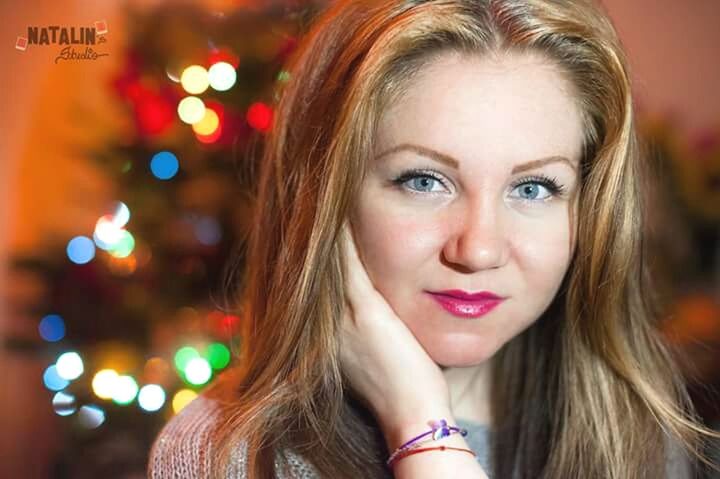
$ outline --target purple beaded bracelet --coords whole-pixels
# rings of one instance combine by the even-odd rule
[[[432,435],[431,440],[435,441],[449,436],[454,433],[459,433],[463,436],[467,436],[467,430],[452,426],[448,426],[446,419],[441,419],[438,421],[432,420],[427,422],[431,426],[431,430],[416,436],[397,448],[390,456],[386,462],[389,467],[397,455],[405,451],[413,449],[420,446],[424,441],[421,443],[416,443],[425,436]]]

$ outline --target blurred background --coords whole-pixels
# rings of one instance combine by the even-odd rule
[[[1,2],[0,145],[0,309],[0,478],[144,478],[148,449],[160,427],[230,363],[231,352],[243,347],[232,334],[243,315],[225,304],[223,287],[234,278],[226,274],[229,267],[243,268],[242,245],[253,188],[252,167],[262,150],[262,139],[272,118],[275,88],[290,77],[282,64],[324,1],[199,0],[190,2],[138,0]],[[655,177],[650,199],[648,251],[663,307],[662,333],[681,351],[694,402],[706,423],[720,429],[716,390],[720,379],[720,97],[716,90],[720,80],[720,2],[713,0],[603,0],[628,51],[635,86],[639,124]]]

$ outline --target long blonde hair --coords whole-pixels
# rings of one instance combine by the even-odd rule
[[[341,253],[337,243],[341,225],[351,210],[374,147],[375,128],[385,107],[402,96],[416,74],[435,56],[450,51],[473,55],[525,52],[541,54],[569,79],[584,116],[585,128],[576,253],[553,305],[529,328],[505,345],[494,357],[492,392],[494,476],[502,478],[594,478],[663,477],[669,439],[701,458],[702,438],[711,433],[698,422],[672,357],[659,336],[643,255],[643,166],[636,136],[628,68],[619,41],[607,16],[592,2],[584,0],[342,0],[332,3],[303,38],[287,67],[292,78],[282,89],[272,127],[265,141],[246,256],[246,266],[236,294],[243,318],[241,351],[237,366],[208,390],[224,405],[226,419],[216,432],[212,477],[223,476],[232,448],[246,442],[249,477],[272,478],[276,453],[292,449],[313,465],[326,478],[392,478],[384,463],[387,452],[376,422],[348,387],[338,360],[340,324],[343,308]]]

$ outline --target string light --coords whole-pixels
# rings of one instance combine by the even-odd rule
[[[38,326],[39,334],[45,341],[52,342],[60,341],[65,335],[65,325],[63,319],[58,315],[53,314],[43,317]]]
[[[92,383],[92,389],[96,396],[102,399],[112,399],[115,391],[119,375],[115,370],[109,369],[103,369],[105,370],[98,371],[93,378]]]
[[[172,402],[172,406],[173,410],[176,414],[185,407],[193,400],[197,397],[197,393],[189,389],[181,389],[175,393]]]
[[[138,397],[139,406],[146,411],[151,412],[159,410],[164,405],[166,398],[165,392],[162,387],[156,384],[147,384],[141,388]]]
[[[256,102],[251,104],[247,111],[246,116],[249,125],[255,129],[263,132],[268,130],[271,124],[272,118],[272,111],[270,107],[261,102]]]
[[[105,423],[105,412],[98,405],[83,405],[78,412],[78,421],[81,426],[87,429],[94,429]]]
[[[59,356],[56,362],[57,371],[59,376],[67,380],[76,380],[84,371],[84,367],[82,359],[78,353],[73,351],[63,353]]]
[[[229,364],[230,358],[230,351],[224,344],[220,343],[213,343],[208,346],[206,353],[206,357],[213,369],[221,369],[225,367]]]
[[[73,263],[80,264],[85,264],[91,261],[95,255],[95,248],[92,240],[85,236],[76,236],[69,241],[66,250],[67,256]]]
[[[132,252],[135,246],[135,240],[133,236],[130,232],[126,230],[122,230],[120,238],[118,240],[109,251],[111,255],[117,258],[125,258],[129,256]]]
[[[72,414],[76,411],[75,396],[67,393],[60,391],[53,396],[52,403],[55,413],[61,416],[68,416]]]
[[[180,78],[180,82],[183,88],[187,93],[195,95],[203,93],[209,87],[208,71],[203,67],[199,65],[191,65],[183,70]]]
[[[43,382],[46,388],[52,391],[59,391],[65,388],[69,385],[69,381],[61,377],[58,373],[55,363],[46,369],[43,375]]]
[[[153,175],[157,178],[163,180],[169,180],[175,176],[179,169],[179,163],[177,157],[172,153],[168,151],[162,151],[155,154],[152,158],[150,164],[150,168]]]
[[[189,124],[193,124],[199,121],[204,117],[205,111],[205,105],[200,98],[193,96],[189,96],[182,99],[178,104],[177,112],[182,122]]]
[[[233,87],[236,82],[237,76],[235,69],[232,65],[226,62],[217,62],[211,66],[208,72],[208,80],[211,87],[217,91],[226,91]]]
[[[116,404],[123,405],[128,405],[134,400],[138,393],[138,385],[134,378],[128,375],[119,375],[116,381],[112,399]]]
[[[214,110],[210,108],[206,108],[205,113],[202,119],[192,125],[192,129],[196,134],[205,136],[212,135],[219,128],[220,122],[218,114]]]
[[[200,357],[190,359],[187,364],[184,370],[185,377],[187,381],[194,385],[201,385],[208,382],[212,374],[212,370],[207,360]]]

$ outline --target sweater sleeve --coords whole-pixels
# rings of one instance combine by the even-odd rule
[[[157,436],[151,448],[148,463],[148,478],[153,479],[165,479],[181,477],[191,479],[207,477],[210,464],[210,452],[213,448],[211,432],[213,425],[219,416],[218,409],[211,400],[200,395],[192,401],[166,423]],[[246,477],[243,470],[236,478],[242,478]]]
[[[198,479],[210,477],[211,453],[215,448],[212,431],[220,417],[220,410],[213,399],[200,395],[167,422],[155,439],[149,455],[147,473],[148,479]],[[297,479],[318,479],[319,475],[313,466],[292,450],[283,452],[289,466],[289,477]],[[232,449],[228,479],[247,479],[247,444],[242,442]],[[275,462],[276,470],[280,471],[279,456]],[[286,479],[286,476],[278,471],[278,479]]]

